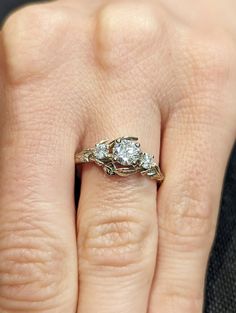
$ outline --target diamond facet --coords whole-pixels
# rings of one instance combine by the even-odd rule
[[[139,146],[137,146],[137,141],[136,141],[129,139],[121,139],[120,141],[116,142],[113,148],[113,158],[119,163],[123,165],[132,165],[136,163],[139,159],[141,151]]]
[[[108,145],[105,143],[98,143],[100,144],[96,144],[94,152],[95,157],[99,160],[101,160],[107,158],[109,153]]]
[[[145,169],[147,170],[151,168],[154,164],[154,156],[147,153],[143,153],[141,159],[140,165]]]

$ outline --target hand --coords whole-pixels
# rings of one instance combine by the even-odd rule
[[[202,312],[205,273],[210,250],[215,233],[221,189],[228,158],[235,138],[236,124],[236,44],[235,1],[174,1],[84,1],[62,0],[23,8],[8,18],[1,32],[1,51],[0,176],[0,313],[16,312],[45,313],[198,313]],[[113,139],[123,135],[138,136],[144,150],[160,157],[161,167],[166,177],[157,195],[155,182],[140,176],[125,178],[110,178],[95,166],[83,166],[77,228],[75,218],[74,195],[74,155],[77,150],[89,147],[104,138]]]

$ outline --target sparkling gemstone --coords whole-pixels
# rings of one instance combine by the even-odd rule
[[[100,160],[107,158],[109,153],[108,145],[105,143],[99,143],[101,144],[96,144],[95,147],[94,154],[97,159]]]
[[[123,165],[130,165],[134,164],[139,160],[140,154],[141,153],[139,144],[135,141],[130,139],[121,139],[120,142],[116,142],[113,148],[113,156],[115,160],[119,163]]]
[[[153,166],[154,162],[154,156],[147,153],[143,153],[141,158],[140,165],[145,169],[149,169]]]

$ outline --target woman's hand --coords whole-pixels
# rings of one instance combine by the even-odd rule
[[[233,0],[203,1],[176,0],[160,1],[112,1],[63,0],[44,4],[38,4],[23,8],[8,18],[1,33],[0,177],[0,313],[26,312],[35,313],[198,313],[202,311],[205,273],[210,250],[214,237],[221,191],[227,161],[235,138],[236,124],[236,41],[235,4]],[[74,155],[76,151],[93,145],[104,138],[113,139],[123,135],[133,135],[138,137],[145,151],[161,156],[161,166],[166,178],[157,195],[155,182],[139,176],[124,178],[108,178],[99,167],[83,166],[79,214],[76,228],[74,201]]]

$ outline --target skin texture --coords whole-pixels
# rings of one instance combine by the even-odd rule
[[[235,1],[228,0],[204,1],[175,0],[155,1],[113,1],[64,0],[28,6],[16,12],[7,19],[0,34],[0,297],[0,313],[95,313],[202,313],[205,274],[210,250],[214,238],[222,185],[226,166],[236,133],[236,46]],[[156,183],[138,175],[124,179],[105,176],[101,170],[93,166],[84,166],[82,172],[82,185],[77,217],[74,202],[74,155],[77,150],[92,146],[103,138],[111,139],[124,135],[138,136],[144,150],[160,157],[161,168],[167,177],[157,193]]]

